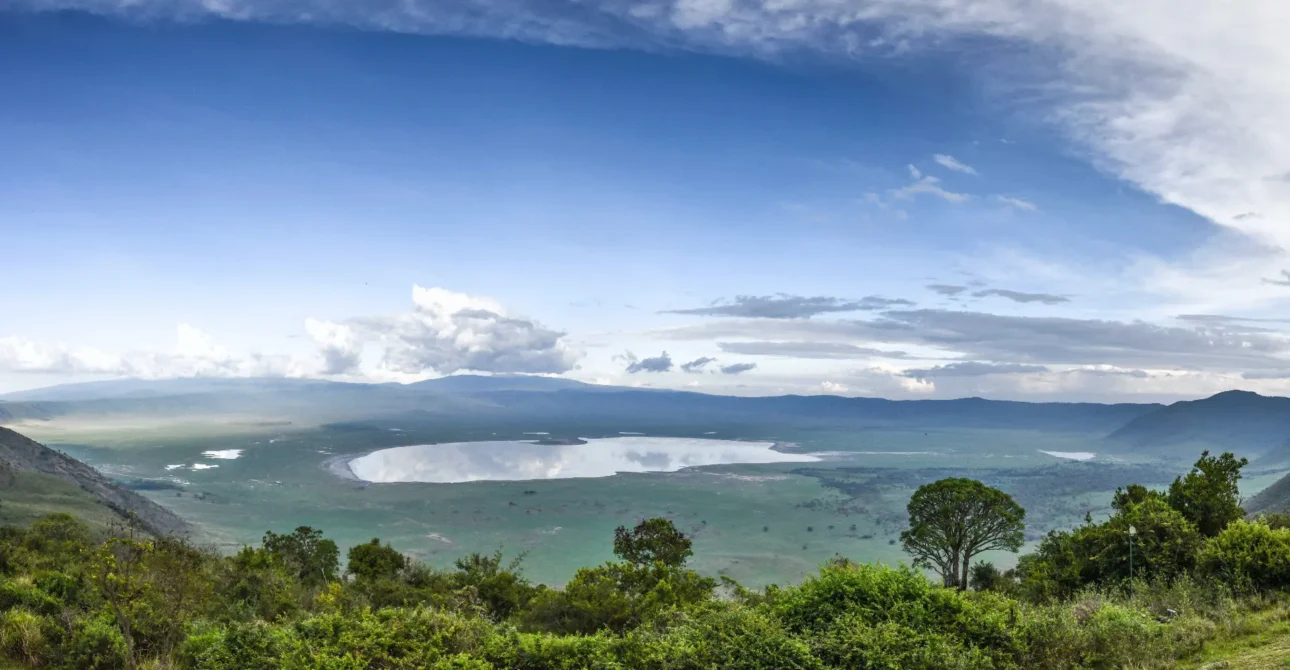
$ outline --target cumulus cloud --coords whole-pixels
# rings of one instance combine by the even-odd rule
[[[835,382],[827,380],[820,383],[820,388],[824,393],[837,395],[846,393],[849,391],[849,387],[845,384]]]
[[[937,154],[932,157],[936,163],[950,170],[972,175],[977,175],[978,173],[976,169],[960,161],[951,155],[943,154]],[[917,175],[914,176],[917,180]]]
[[[450,291],[444,288],[413,286],[413,311],[392,316],[353,319],[349,323],[363,338],[377,341],[384,349],[383,368],[405,374],[437,373],[446,374],[465,370],[496,373],[562,373],[573,369],[577,356],[567,343],[565,333],[547,328],[533,320],[511,315],[494,299]]]
[[[758,365],[755,363],[737,363],[720,367],[721,374],[731,375],[735,375],[755,369]]]
[[[66,346],[40,343],[16,336],[0,337],[0,369],[11,372],[56,373],[120,374],[125,365],[121,358],[92,348],[70,348]]]
[[[668,353],[665,351],[658,356],[640,359],[630,352],[627,352],[621,357],[627,361],[626,372],[632,374],[644,372],[655,373],[669,372],[673,366],[673,362]]]
[[[72,375],[93,375],[146,378],[195,377],[240,377],[297,375],[304,372],[289,357],[252,353],[245,355],[234,355],[221,347],[204,331],[186,323],[177,325],[174,350],[165,352],[141,351],[114,354],[90,347],[71,347],[59,344],[41,343],[15,336],[0,337],[0,370],[8,372]]]
[[[707,365],[716,361],[716,359],[711,357],[700,357],[700,358],[681,364],[680,367],[685,373],[701,373]]]
[[[858,300],[852,300],[824,296],[808,297],[785,294],[778,294],[771,296],[738,296],[731,300],[719,300],[706,307],[672,310],[664,313],[706,316],[783,319],[807,318],[821,314],[829,313],[878,310],[895,306],[914,305],[912,301],[871,296]]]
[[[1033,293],[1021,292],[1003,289],[986,289],[971,293],[975,297],[988,297],[993,296],[1002,297],[1020,303],[1039,303],[1050,305],[1069,302],[1069,298],[1064,296],[1045,293]]]
[[[959,362],[923,369],[911,369],[904,371],[902,375],[917,379],[934,379],[944,377],[973,377],[1000,374],[1022,374],[1048,372],[1047,366],[1010,363],[993,363],[969,361],[970,362]]]
[[[776,356],[789,358],[822,359],[906,358],[910,355],[903,351],[884,350],[841,342],[777,341],[753,341],[749,342],[719,342],[718,346],[723,352],[746,355]]]
[[[413,310],[392,316],[354,318],[339,322],[309,318],[304,322],[305,334],[318,350],[312,359],[255,352],[236,354],[219,345],[209,334],[189,324],[178,324],[173,351],[140,351],[115,354],[91,348],[39,343],[14,336],[0,337],[0,371],[151,378],[183,377],[364,376],[446,374],[464,370],[497,373],[562,373],[570,370],[578,358],[561,333],[524,318],[509,316],[497,301],[436,288],[413,287]],[[368,343],[383,351],[380,370],[362,370],[362,352]]]
[[[362,344],[354,329],[348,325],[308,318],[305,323],[305,331],[318,348],[321,361],[319,373],[325,375],[341,375],[355,372],[359,367],[361,360]]]

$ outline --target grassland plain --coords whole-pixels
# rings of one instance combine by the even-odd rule
[[[1029,512],[1027,540],[1034,543],[1049,529],[1076,526],[1086,514],[1105,515],[1112,490],[1127,480],[1162,486],[1184,469],[1183,463],[1104,453],[1096,435],[994,429],[884,430],[742,429],[734,425],[678,426],[673,431],[647,426],[650,435],[777,441],[820,455],[820,462],[710,466],[671,473],[620,474],[612,477],[448,484],[365,484],[339,478],[325,466],[329,461],[387,447],[436,442],[529,439],[538,432],[571,437],[610,437],[639,428],[560,421],[480,424],[469,422],[349,422],[310,427],[287,422],[233,416],[189,421],[41,422],[23,426],[24,431],[128,483],[198,526],[205,540],[228,550],[258,541],[265,531],[310,524],[347,546],[377,537],[416,557],[442,567],[467,552],[503,550],[509,557],[524,554],[524,572],[537,581],[560,585],[578,568],[611,558],[606,539],[616,526],[653,516],[667,516],[695,537],[696,569],[711,575],[727,575],[753,586],[794,582],[834,555],[893,564],[906,559],[897,540],[909,494],[920,484],[951,473],[976,477],[1016,495]],[[1094,461],[1079,463],[1040,452],[1099,452]],[[1006,567],[1013,555],[983,556]],[[239,451],[236,458],[216,458],[204,453]]]

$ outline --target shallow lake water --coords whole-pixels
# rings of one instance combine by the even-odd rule
[[[590,440],[580,445],[547,445],[518,441],[469,442],[408,446],[380,450],[348,461],[348,469],[359,479],[375,483],[408,482],[452,483],[478,481],[506,481],[610,476],[622,472],[670,472],[693,466],[746,463],[811,462],[819,459],[809,454],[779,452],[771,449],[774,443],[705,439],[631,436]]]

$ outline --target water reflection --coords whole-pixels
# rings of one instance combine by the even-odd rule
[[[790,454],[771,450],[772,443],[687,438],[635,437],[592,439],[581,445],[548,445],[510,441],[475,442],[409,446],[380,450],[349,461],[349,468],[357,478],[372,482],[428,482],[445,483],[490,480],[520,480],[610,476],[619,472],[668,472],[694,466],[739,463],[802,462],[819,460],[808,454]]]

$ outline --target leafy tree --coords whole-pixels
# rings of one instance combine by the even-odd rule
[[[1034,600],[1049,600],[1069,597],[1086,585],[1119,582],[1130,578],[1130,526],[1137,530],[1133,542],[1133,576],[1137,578],[1171,580],[1191,570],[1202,540],[1194,525],[1158,496],[1146,496],[1141,503],[1127,505],[1119,512],[1103,523],[1084,525],[1072,531],[1050,532],[1034,553],[1021,558],[1018,567],[1022,590]]]
[[[1138,484],[1131,484],[1122,489],[1118,488],[1113,496],[1111,506],[1117,512],[1123,512],[1131,506],[1142,503],[1149,499],[1166,500],[1165,494]],[[1092,523],[1091,516],[1086,515],[1086,523]]]
[[[970,586],[973,590],[980,591],[992,590],[998,584],[1003,580],[1002,574],[992,562],[986,561],[984,562],[979,562],[971,566],[970,571]]]
[[[944,586],[956,586],[961,590],[967,587],[971,558],[982,552],[993,550],[1017,551],[1023,542],[1025,512],[1008,494],[971,479],[948,478],[919,487],[908,504],[909,529],[902,532],[900,538],[905,550],[913,556],[915,565],[935,569],[941,574]]]
[[[381,545],[379,538],[373,538],[369,543],[353,546],[348,552],[347,571],[360,580],[392,579],[398,577],[409,565],[408,559],[388,544]]]
[[[295,574],[300,581],[307,585],[319,585],[335,579],[339,566],[339,550],[334,541],[323,538],[322,531],[306,526],[299,526],[292,534],[280,535],[270,531],[266,532],[263,541],[263,546],[266,551],[277,556],[288,569]]]
[[[681,567],[693,553],[691,540],[678,530],[668,518],[655,517],[641,522],[630,531],[625,526],[619,526],[615,531],[614,552],[620,559],[638,565],[647,565],[658,562],[671,567]]]
[[[241,551],[224,562],[220,592],[226,602],[232,605],[225,614],[226,618],[236,620],[258,618],[268,621],[274,621],[295,611],[298,607],[295,591],[297,583],[295,575],[287,571],[278,555],[260,548],[244,547]]]
[[[1167,496],[1169,504],[1195,525],[1204,537],[1215,537],[1230,523],[1245,516],[1240,504],[1238,482],[1241,477],[1240,469],[1249,463],[1247,458],[1238,459],[1229,451],[1217,457],[1210,456],[1208,451],[1204,451],[1189,473],[1183,477],[1176,478],[1169,488]]]
[[[490,613],[499,620],[504,620],[527,605],[535,590],[529,582],[518,574],[522,556],[518,557],[505,567],[502,563],[502,554],[500,550],[490,556],[474,553],[454,561],[458,571],[454,577],[460,587],[470,589]]]

